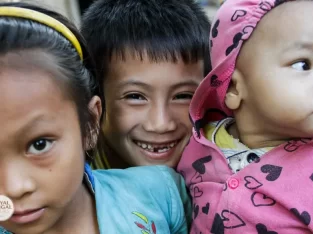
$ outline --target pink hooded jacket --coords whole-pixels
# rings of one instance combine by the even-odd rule
[[[254,233],[259,234],[286,234],[313,233],[313,164],[313,143],[311,139],[294,140],[275,148],[264,155],[258,160],[250,164],[236,174],[231,170],[225,157],[218,147],[206,139],[203,133],[203,127],[209,122],[219,120],[232,115],[231,111],[224,104],[225,96],[234,69],[237,56],[244,41],[248,39],[262,17],[272,9],[285,1],[281,0],[227,0],[218,11],[211,30],[211,56],[213,70],[203,81],[197,90],[192,101],[190,109],[190,116],[194,126],[193,133],[189,143],[186,147],[177,169],[184,177],[193,199],[193,223],[191,229],[192,234],[225,234],[229,233],[236,234]]]

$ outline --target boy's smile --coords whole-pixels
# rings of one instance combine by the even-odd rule
[[[155,153],[163,153],[167,152],[176,146],[179,141],[164,142],[156,143],[144,141],[134,141],[138,146],[147,151]]]
[[[142,154],[143,154],[148,158],[154,159],[157,160],[164,160],[169,159],[175,150],[177,145],[179,142],[180,141],[175,141],[160,143],[147,142],[139,141],[133,141],[140,147]]]
[[[124,61],[117,58],[113,58],[109,67],[108,77],[105,83],[105,105],[106,109],[103,124],[103,128],[105,136],[110,146],[118,156],[122,158],[131,165],[142,165],[165,164],[172,167],[175,167],[190,136],[192,127],[188,115],[189,104],[194,92],[203,77],[203,60],[197,63],[185,64],[181,61],[174,63],[170,61],[162,62],[152,62],[145,57],[141,60],[128,53]]]

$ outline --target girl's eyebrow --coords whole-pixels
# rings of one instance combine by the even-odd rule
[[[29,131],[31,129],[38,125],[41,125],[47,123],[49,120],[45,114],[41,113],[33,117],[31,117],[29,121],[24,125],[20,128],[18,130],[16,133],[17,135],[22,134]]]

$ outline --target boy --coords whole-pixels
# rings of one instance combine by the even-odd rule
[[[191,126],[188,114],[189,103],[198,85],[204,76],[210,70],[209,51],[209,36],[210,24],[208,18],[198,4],[193,0],[99,0],[94,2],[84,15],[82,23],[82,32],[96,61],[97,68],[100,75],[99,83],[102,84],[105,115],[102,123],[102,127],[105,138],[107,159],[97,158],[93,166],[97,168],[104,168],[108,167],[119,168],[142,165],[164,164],[175,168],[180,159],[182,152],[191,135]]]

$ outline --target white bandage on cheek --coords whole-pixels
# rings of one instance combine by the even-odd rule
[[[14,206],[12,201],[9,197],[2,195],[0,195],[0,222],[6,221],[6,220],[10,219],[14,212]]]

